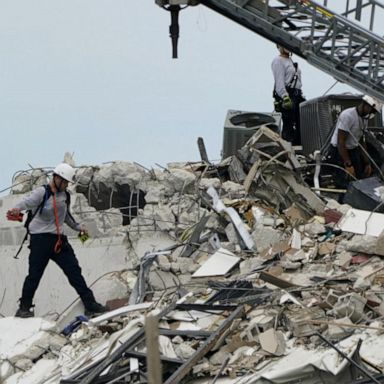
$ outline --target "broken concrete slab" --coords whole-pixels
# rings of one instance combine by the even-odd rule
[[[346,232],[350,232],[361,235],[367,235],[377,237],[382,233],[384,226],[384,214],[380,213],[367,211],[351,208],[345,213],[337,224],[337,227]]]
[[[259,334],[258,338],[261,346],[263,350],[274,355],[279,356],[283,355],[285,353],[286,345],[284,335],[281,331],[277,331],[271,328],[266,331]]]
[[[41,318],[36,318],[24,319],[7,317],[0,319],[0,333],[2,337],[0,353],[0,360],[6,360],[12,363],[16,363],[20,359],[26,358],[24,359],[34,360],[36,359],[46,352],[50,345],[50,332],[56,331],[56,324],[53,322],[45,320]],[[9,334],[9,330],[13,330],[11,334]],[[8,334],[8,338],[4,336]]]
[[[276,244],[280,243],[284,238],[284,233],[280,230],[265,226],[260,224],[255,226],[251,234],[254,241],[257,246],[258,252],[262,253],[262,252],[267,250],[272,247]]]
[[[364,253],[370,255],[377,255],[384,256],[384,245],[381,240],[379,242],[379,237],[366,235],[362,236],[360,235],[356,235],[344,243],[346,250],[352,252]]]
[[[217,249],[225,248],[240,262],[240,276],[238,268],[229,269],[224,275],[234,283],[245,277],[251,281],[251,286],[241,285],[248,295],[221,297],[215,304],[220,304],[223,310],[212,315],[201,311],[199,316],[191,310],[183,310],[183,317],[192,312],[195,316],[187,321],[168,318],[161,322],[164,335],[169,336],[167,343],[176,353],[179,363],[169,360],[167,367],[180,363],[180,358],[192,358],[205,337],[226,321],[226,314],[241,302],[253,307],[262,300],[264,318],[251,315],[233,323],[227,331],[235,333],[229,338],[226,331],[218,336],[216,355],[206,352],[199,357],[201,364],[193,363],[200,375],[213,376],[220,372],[224,375],[241,376],[246,370],[255,369],[262,375],[268,375],[261,364],[271,367],[285,358],[271,355],[275,350],[267,346],[265,351],[256,345],[259,334],[272,330],[267,342],[278,340],[276,333],[285,332],[288,337],[285,350],[288,355],[296,346],[304,343],[308,352],[321,352],[321,343],[310,336],[314,332],[323,332],[326,328],[309,323],[317,321],[329,322],[335,315],[328,311],[338,302],[338,295],[331,305],[325,302],[330,287],[340,290],[341,294],[354,290],[359,279],[365,283],[357,285],[362,297],[366,297],[371,308],[363,307],[363,313],[369,323],[370,317],[380,316],[381,298],[376,292],[381,289],[378,265],[366,259],[366,266],[372,263],[373,269],[365,271],[365,265],[350,265],[347,277],[343,255],[348,244],[359,236],[339,231],[331,232],[322,226],[327,220],[317,217],[312,224],[311,219],[316,211],[310,207],[308,190],[301,194],[294,190],[295,183],[302,184],[304,189],[309,188],[278,160],[288,160],[289,155],[277,152],[271,155],[264,145],[246,157],[260,160],[253,175],[250,169],[255,163],[243,162],[243,158],[236,156],[228,183],[228,163],[219,171],[212,163],[208,172],[206,165],[184,164],[174,168],[183,172],[172,172],[168,169],[157,171],[144,171],[144,178],[137,183],[137,175],[119,180],[129,196],[135,195],[138,188],[148,199],[137,210],[137,216],[131,216],[128,224],[120,221],[126,215],[114,209],[102,213],[93,208],[89,210],[89,223],[95,227],[95,236],[105,235],[105,242],[94,239],[108,250],[109,230],[114,231],[113,236],[122,236],[119,251],[124,259],[124,267],[130,270],[114,276],[122,284],[104,283],[101,289],[115,298],[126,297],[133,288],[139,274],[137,268],[145,253],[170,248],[170,254],[159,254],[145,280],[144,299],[158,301],[157,306],[161,307],[173,301],[177,295],[183,296],[185,304],[199,305],[215,295],[220,278],[208,276],[213,281],[207,286],[207,278],[191,281],[191,273],[204,264]],[[136,319],[132,311],[113,318],[105,318],[93,327],[94,331],[88,332],[82,328],[69,339],[73,345],[71,351],[55,342],[48,354],[66,353],[74,361],[80,353],[83,361],[76,367],[64,364],[60,367],[68,380],[74,379],[73,373],[93,369],[87,364],[89,358],[96,364],[92,356],[83,354],[82,344],[99,355],[114,348],[100,339],[102,333],[107,332],[118,346],[122,341],[116,333]],[[260,230],[256,244],[266,242],[266,248],[258,247],[259,254],[244,245],[244,237],[237,235],[238,227],[234,221],[228,224],[228,214],[217,215],[209,200],[204,198],[203,185],[215,187],[221,194],[221,202],[235,211],[246,232]],[[87,168],[82,174],[89,177],[87,184],[94,197],[106,199],[103,204],[109,207],[109,199],[123,190],[112,191],[106,187],[110,180],[98,178],[103,194],[97,194],[91,182],[92,175]],[[231,198],[244,196],[244,187],[234,179],[235,175],[250,175],[247,199],[229,200]],[[133,359],[130,367],[140,371],[141,362],[146,360],[142,351],[140,355],[126,358]],[[205,214],[209,218],[196,238],[189,236]],[[75,197],[77,210],[83,211],[88,203],[85,195]],[[113,221],[102,223],[92,215],[114,215]],[[234,352],[236,364],[222,368],[223,360],[231,357]],[[306,225],[310,238],[299,232],[298,223]],[[182,256],[188,242],[194,245],[187,258]],[[20,360],[20,366],[28,368],[31,360]],[[227,285],[222,290],[235,290],[239,287]],[[269,198],[275,194],[280,196],[270,204]],[[271,229],[269,238],[264,231],[264,227]],[[220,175],[220,179],[210,179],[209,175]],[[335,331],[331,336],[336,340],[340,335]],[[0,368],[6,372],[9,368],[4,363]],[[297,240],[289,244],[293,232]],[[338,208],[336,203],[327,203],[328,210],[333,205]],[[116,172],[110,169],[100,175]],[[271,307],[277,311],[274,315],[270,313]],[[142,321],[135,330],[141,330]],[[265,283],[274,290],[269,292]],[[76,307],[76,311],[82,311],[82,307]],[[157,224],[170,222],[161,227]],[[167,209],[173,217],[167,216]]]
[[[230,271],[235,265],[239,263],[240,258],[236,256],[231,252],[225,248],[221,248],[212,255],[209,258],[197,271],[193,273],[192,277],[198,277],[217,276],[224,275]]]

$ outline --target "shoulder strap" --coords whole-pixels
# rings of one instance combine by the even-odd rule
[[[44,185],[45,191],[45,193],[43,199],[39,205],[33,213],[32,210],[28,210],[27,214],[27,218],[24,224],[24,226],[26,229],[26,233],[18,250],[14,258],[17,259],[20,252],[21,252],[23,245],[27,238],[29,234],[29,226],[31,222],[38,212],[40,211],[40,215],[42,213],[42,209],[44,208],[45,203],[49,198],[52,194],[52,193],[51,189],[49,185]]]
[[[71,196],[69,192],[66,190],[65,189],[66,196],[67,212],[67,213],[73,222],[77,222],[76,221],[70,211]]]
[[[298,78],[298,72],[297,67],[298,69],[298,64],[293,62],[293,61],[294,60],[290,59],[295,69],[294,75],[293,76],[291,80],[287,85],[288,88],[295,88]]]
[[[52,194],[52,193],[51,189],[49,185],[44,185],[45,191],[43,199],[34,212],[31,211],[33,210],[28,210],[28,215],[26,221],[24,225],[26,227],[27,231],[28,234],[29,232],[29,225],[30,223],[36,215],[38,211],[41,215],[43,209],[46,202]]]
[[[39,214],[41,214],[46,202],[53,193],[51,189],[49,184],[44,186],[45,188],[45,194],[42,201],[39,206],[37,210],[38,210],[39,210]],[[34,213],[36,214],[37,211]]]

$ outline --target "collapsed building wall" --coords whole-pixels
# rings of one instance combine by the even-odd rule
[[[118,162],[96,167],[80,167],[77,172],[78,183],[73,190],[72,210],[90,229],[91,239],[83,245],[72,236],[71,241],[88,277],[101,278],[95,288],[96,293],[117,310],[86,322],[78,322],[79,330],[59,336],[65,346],[58,349],[54,341],[38,356],[25,355],[27,370],[23,373],[18,365],[9,365],[17,356],[0,357],[3,377],[21,384],[27,383],[37,360],[41,365],[50,364],[50,368],[41,373],[36,383],[91,382],[104,373],[112,381],[122,373],[128,382],[145,382],[146,369],[143,327],[148,311],[156,308],[160,323],[160,345],[164,383],[174,384],[200,377],[229,376],[233,382],[264,383],[312,382],[316,376],[329,383],[346,383],[366,377],[361,362],[353,370],[349,361],[332,347],[335,342],[347,357],[360,352],[377,373],[384,370],[384,356],[377,349],[382,339],[384,298],[380,291],[384,264],[377,255],[383,254],[383,238],[380,233],[354,235],[337,227],[338,220],[346,228],[357,227],[352,221],[360,212],[347,216],[350,207],[320,198],[304,183],[300,174],[300,164],[287,144],[269,130],[261,129],[240,152],[217,165],[207,163],[171,164],[164,170],[147,170],[136,164]],[[53,280],[46,280],[35,300],[40,302],[53,289],[50,299],[35,310],[40,315],[51,310],[60,311],[72,298],[62,283],[57,288]],[[0,247],[1,256],[18,265],[11,257],[20,239],[21,227],[12,222],[1,228],[0,234],[8,243]],[[13,284],[6,272],[1,278],[5,299],[0,309],[3,314],[11,314],[18,296],[5,291]],[[60,330],[82,309],[73,305],[71,314],[63,314],[56,323]],[[1,200],[2,217],[18,195],[11,195]],[[107,274],[120,266],[119,273]],[[375,217],[375,223],[381,223],[382,217]],[[360,337],[364,340],[361,347],[358,341]],[[22,264],[27,253],[24,248]],[[96,352],[89,356],[90,348]]]

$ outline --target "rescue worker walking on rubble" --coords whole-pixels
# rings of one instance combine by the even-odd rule
[[[301,145],[300,124],[300,111],[299,106],[305,99],[302,94],[301,70],[298,68],[298,64],[293,62],[290,51],[279,45],[276,46],[281,54],[274,58],[271,66],[274,78],[274,88],[273,92],[275,112],[281,112],[283,121],[282,136],[283,139],[290,142],[294,145]]]
[[[35,316],[32,307],[33,298],[49,260],[53,260],[64,272],[70,283],[79,295],[85,307],[86,315],[106,312],[107,308],[96,302],[93,292],[88,287],[82,275],[78,261],[72,248],[63,232],[63,226],[64,222],[71,228],[77,231],[83,231],[86,235],[86,229],[76,222],[70,213],[68,207],[69,192],[65,191],[69,182],[73,182],[73,178],[75,171],[69,164],[61,163],[54,169],[52,178],[49,184],[35,189],[7,212],[7,219],[12,220],[20,219],[21,211],[30,210],[32,219],[27,227],[30,237],[29,272],[25,279],[20,300],[20,305],[15,316],[24,318]]]
[[[365,132],[368,126],[368,120],[373,117],[375,113],[381,113],[382,105],[379,101],[368,95],[364,95],[361,102],[357,107],[351,107],[342,111],[337,119],[336,126],[331,139],[331,148],[328,162],[343,167],[346,172],[340,170],[335,172],[337,187],[345,188],[352,176],[359,179],[370,177],[372,172],[372,166],[368,154],[365,139]]]

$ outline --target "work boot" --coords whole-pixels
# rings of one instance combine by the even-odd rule
[[[15,315],[15,317],[25,318],[34,317],[34,313],[33,309],[30,308],[30,306],[25,306],[27,305],[20,304],[20,306],[17,311]]]
[[[90,303],[84,304],[85,308],[85,315],[89,317],[107,312],[109,310],[108,307],[102,305],[100,304],[95,301]]]

